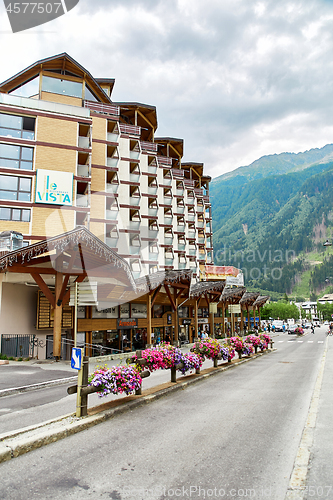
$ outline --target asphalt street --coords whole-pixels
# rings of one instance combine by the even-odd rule
[[[330,425],[332,418],[332,406],[330,402],[330,385],[333,357],[333,337],[326,338],[324,328],[300,338],[283,333],[275,338],[277,351],[229,370],[181,391],[108,421],[88,430],[1,464],[2,480],[0,498],[14,500],[23,498],[44,499],[79,499],[154,500],[185,498],[268,498],[274,500],[285,500],[302,436],[307,423],[309,410],[327,343],[328,347],[320,396],[314,443],[311,453],[311,458],[305,500],[312,498],[332,498],[332,457],[329,444],[333,435]]]

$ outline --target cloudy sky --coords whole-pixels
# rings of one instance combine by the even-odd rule
[[[183,138],[185,142],[185,161],[205,162],[205,172],[213,177],[250,163],[264,155],[285,152],[299,152],[333,143],[333,0],[252,0],[82,0],[65,15],[39,27],[13,34],[6,12],[3,0],[0,0],[0,35],[1,53],[0,82],[6,79],[39,59],[66,51],[96,77],[111,77],[117,79],[112,98],[116,101],[135,101],[155,105],[158,113],[159,127],[157,135]]]

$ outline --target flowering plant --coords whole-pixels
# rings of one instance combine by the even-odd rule
[[[129,366],[116,366],[109,368],[106,366],[97,367],[94,372],[90,375],[88,380],[90,386],[98,387],[99,391],[96,393],[101,397],[107,396],[109,394],[119,394],[124,393],[127,395],[131,394],[141,387],[142,379],[139,372],[136,368]]]
[[[182,353],[180,349],[171,345],[168,343],[166,344],[164,343],[158,346],[143,350],[141,354],[143,359],[146,361],[146,365],[145,365],[150,372],[160,369],[168,369],[174,367],[181,362],[182,358]],[[136,355],[133,358],[134,363],[137,359]],[[138,370],[140,370],[139,363],[137,363]]]
[[[194,353],[195,352],[207,358],[212,359],[216,358],[221,352],[221,347],[219,343],[216,339],[208,338],[195,343]]]
[[[242,352],[243,355],[248,356],[252,353],[254,352],[254,348],[252,344],[248,343],[244,343],[243,347]]]
[[[237,336],[235,337],[231,337],[230,340],[230,344],[236,351],[241,352],[242,352],[244,344],[243,339]]]
[[[188,352],[190,353],[184,353],[181,360],[180,365],[181,365],[178,369],[184,376],[187,371],[191,371],[195,369],[199,369],[202,365],[203,361],[202,357],[194,353]]]
[[[300,327],[298,327],[295,329],[295,333],[298,335],[302,335],[304,334],[304,330]]]
[[[272,337],[271,339],[270,335],[266,334],[262,334],[260,335],[261,339],[263,339],[266,343],[266,344],[270,343],[272,341]]]
[[[222,355],[223,359],[228,359],[230,362],[231,360],[231,359],[235,357],[235,349],[231,346],[232,345],[224,344],[222,348]],[[223,357],[226,356],[226,358]]]
[[[256,347],[260,346],[261,338],[258,336],[252,335],[248,335],[245,339],[245,341],[249,344],[254,345],[252,346]]]

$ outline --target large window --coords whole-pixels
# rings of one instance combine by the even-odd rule
[[[66,95],[76,97],[82,98],[82,82],[77,82],[64,79],[56,78],[49,77],[44,75],[42,78],[42,91],[58,94]]]
[[[35,123],[35,117],[26,117],[14,115],[0,113],[0,136],[11,137],[29,139],[34,139]]]
[[[0,205],[0,220],[9,221],[15,221],[30,222],[30,213],[31,213],[30,209],[11,208],[5,207],[1,207]]]
[[[33,170],[33,148],[7,144],[0,143],[0,167],[10,168],[15,169],[20,169]]]
[[[0,175],[0,199],[12,200],[27,201],[31,201],[31,178],[11,176],[4,175]]]

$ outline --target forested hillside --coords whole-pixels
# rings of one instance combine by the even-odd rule
[[[316,276],[325,255],[316,263],[317,269],[308,257],[313,251],[322,254],[325,250],[322,243],[331,235],[333,228],[333,161],[325,161],[333,151],[333,145],[297,155],[277,155],[259,160],[253,164],[216,179],[211,183],[211,192],[214,239],[214,263],[221,265],[226,264],[235,265],[243,270],[247,287],[259,288],[266,291],[291,294],[305,272],[311,271],[313,276],[309,282],[308,296],[325,287]],[[275,164],[286,166],[286,156],[289,160],[288,173],[273,175],[269,159]],[[298,162],[292,163],[294,156]],[[333,276],[333,268],[329,275]],[[317,164],[313,161],[317,157]]]

